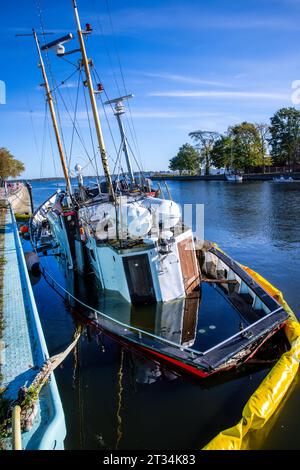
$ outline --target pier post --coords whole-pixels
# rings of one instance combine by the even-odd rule
[[[21,426],[20,418],[21,412],[21,408],[18,404],[13,408],[12,419],[12,446],[13,450],[22,450]]]

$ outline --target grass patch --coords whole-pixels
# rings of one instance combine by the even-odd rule
[[[12,422],[11,412],[10,411],[12,406],[12,402],[11,400],[4,397],[4,391],[1,390],[0,395],[0,450],[4,450],[5,449],[5,445],[4,440],[5,439],[10,435]]]

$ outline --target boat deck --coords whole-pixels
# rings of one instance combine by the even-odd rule
[[[26,267],[15,220],[9,209],[6,215],[3,256],[5,257],[5,262],[3,284],[3,328],[1,342],[1,388],[5,388],[4,397],[13,400],[17,398],[20,387],[30,385],[38,370],[48,356],[48,352],[39,319]],[[66,434],[63,410],[53,373],[50,383],[45,386],[40,395],[39,404],[39,410],[34,420],[34,425],[30,431],[22,433],[22,449],[46,449],[63,448],[63,441]],[[6,439],[4,444],[7,449],[11,446],[10,439]]]
[[[119,295],[114,292],[102,290],[95,276],[91,274],[86,278],[80,275],[65,270],[65,287],[73,296],[99,313],[102,312],[106,317],[138,330],[141,330],[162,339],[166,339],[179,346],[184,345],[200,351],[205,351],[250,325],[266,314],[252,308],[244,294],[238,294],[238,285],[230,284],[226,290],[219,284],[202,282],[200,289],[187,297],[168,302],[135,305],[127,302]],[[58,272],[62,273],[56,264],[56,259],[47,257],[47,270],[51,264],[52,274],[57,280]],[[97,317],[100,324],[102,319],[100,313]],[[85,314],[89,314],[91,309],[87,309]],[[74,301],[74,307],[79,305]]]
[[[186,298],[167,303],[161,303],[145,306],[132,306],[120,301],[114,296],[107,293],[100,304],[92,303],[93,306],[105,314],[116,320],[155,336],[159,339],[165,339],[179,346],[188,347],[199,353],[206,351],[210,349],[254,324],[262,317],[266,317],[265,313],[254,309],[250,306],[247,298],[237,293],[233,286],[232,290],[229,294],[218,285],[202,283],[201,291]],[[91,305],[91,282],[89,288],[89,295],[84,300]],[[79,296],[83,300],[82,287]],[[100,325],[102,320],[100,314],[98,320]]]
[[[55,257],[47,257],[47,269],[44,265],[44,274],[50,284],[68,297],[68,302],[84,315],[86,321],[118,337],[160,353],[161,352],[184,361],[193,363],[198,369],[204,369],[206,375],[223,367],[227,367],[227,363],[238,364],[255,352],[269,337],[280,329],[288,318],[288,314],[280,304],[269,294],[235,261],[211,244],[203,272],[206,277],[190,296],[172,301],[145,305],[131,304],[118,295],[116,291],[103,291],[92,272],[82,277],[79,272],[63,267],[63,258],[60,263],[64,273],[62,282],[57,282],[59,269]]]

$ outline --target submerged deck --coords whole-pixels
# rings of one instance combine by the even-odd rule
[[[285,322],[288,315],[285,310],[248,276],[246,272],[240,273],[246,285],[242,286],[237,282],[219,284],[212,279],[208,283],[202,282],[200,288],[188,297],[169,302],[144,305],[132,305],[113,292],[101,290],[95,277],[91,273],[85,277],[67,268],[63,262],[59,262],[60,270],[54,257],[47,258],[47,269],[44,268],[45,279],[58,292],[66,298],[77,319],[109,334],[121,342],[129,342],[140,348],[150,350],[161,357],[168,358],[193,368],[193,372],[203,377],[223,368],[231,367],[240,363],[256,351],[274,333],[278,331]],[[238,264],[228,258],[228,263],[238,274],[241,269]],[[265,307],[256,295],[256,291],[265,302]],[[247,290],[246,282],[251,281],[251,290]]]
[[[45,359],[49,357],[34,298],[14,217],[8,208],[6,216],[3,255],[5,259],[5,265],[3,281],[3,328],[0,353],[1,383],[1,388],[5,388],[4,397],[13,400],[17,398],[19,388],[24,385],[29,386],[37,372],[38,368],[44,363]],[[39,400],[39,409],[32,428],[29,432],[22,432],[22,449],[62,449],[66,431],[63,410],[54,375],[52,373],[52,378],[42,391]],[[5,446],[10,449],[10,442],[7,438]]]

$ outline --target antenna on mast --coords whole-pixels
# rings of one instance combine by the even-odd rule
[[[125,157],[128,171],[130,178],[132,188],[135,184],[135,180],[130,158],[128,150],[127,139],[123,123],[121,116],[126,113],[124,104],[122,103],[126,100],[133,98],[133,94],[123,96],[113,99],[109,100],[103,103],[106,105],[110,105],[115,104],[114,108],[113,108],[118,124],[121,136],[121,143]]]

